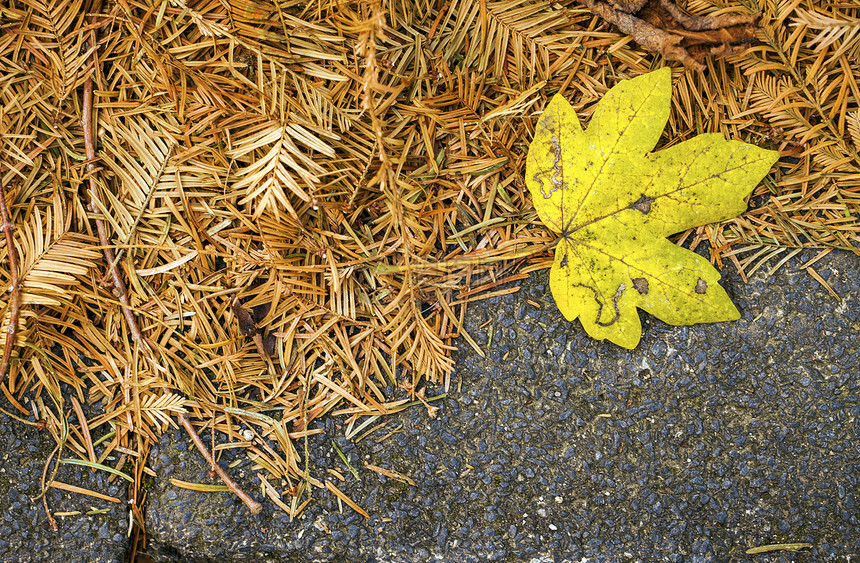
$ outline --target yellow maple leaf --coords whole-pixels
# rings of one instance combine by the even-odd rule
[[[561,95],[554,96],[537,125],[527,160],[526,179],[541,221],[560,236],[549,281],[558,308],[569,321],[579,318],[588,335],[633,349],[641,339],[641,326],[637,307],[672,325],[735,320],[741,315],[718,282],[720,275],[703,257],[668,242],[667,236],[698,225],[726,220],[746,211],[746,198],[779,157],[779,153],[736,141],[726,141],[721,134],[704,134],[659,152],[652,152],[667,121],[671,102],[671,71],[666,68],[623,82],[610,90],[599,103],[586,130],[582,129],[575,111]]]

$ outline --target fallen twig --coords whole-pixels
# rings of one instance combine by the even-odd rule
[[[191,437],[193,441],[206,460],[212,467],[229,489],[245,503],[253,514],[259,514],[262,510],[262,505],[244,492],[239,486],[216,462],[208,449],[192,425],[187,414],[183,413],[177,416],[179,421]]]
[[[805,542],[800,543],[794,543],[772,544],[751,548],[746,550],[745,553],[749,555],[765,553],[775,551],[787,551],[796,552],[802,549],[809,549],[813,547],[813,544]]]
[[[19,279],[18,253],[14,243],[13,233],[14,229],[6,202],[5,189],[0,179],[0,218],[2,218],[2,229],[5,235],[9,264],[11,283],[9,289],[11,295],[9,304],[10,316],[6,331],[6,337],[2,360],[0,364],[0,385],[4,381],[9,371],[13,349],[17,331],[21,299],[21,289]]]
[[[129,301],[127,289],[115,258],[115,253],[109,244],[104,220],[98,216],[104,207],[97,185],[97,172],[95,146],[93,132],[93,83],[92,78],[88,78],[84,85],[84,91],[82,123],[86,151],[90,201],[89,208],[92,213],[96,214],[95,221],[100,243],[107,262],[110,266],[109,273],[112,279],[113,289],[119,300],[133,340],[140,345],[143,350],[148,350]]]
[[[90,200],[89,209],[94,214],[99,239],[109,270],[108,274],[112,279],[113,289],[119,300],[132,338],[146,353],[154,369],[156,368],[154,359],[150,356],[149,349],[139,327],[128,297],[128,292],[114,252],[109,243],[104,222],[100,215],[105,208],[98,189],[95,145],[93,131],[93,79],[89,78],[85,81],[82,108],[82,123],[87,161]],[[194,430],[187,416],[183,414],[177,417],[188,432],[197,447],[229,488],[248,506],[252,513],[257,514],[262,510],[262,506],[246,494],[215,462],[205,445]]]

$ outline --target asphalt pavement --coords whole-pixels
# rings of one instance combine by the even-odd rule
[[[311,439],[311,455],[317,478],[332,479],[327,467],[347,476],[336,484],[371,515],[367,520],[325,491],[315,491],[315,500],[295,522],[269,501],[256,517],[229,493],[197,493],[172,486],[168,478],[209,483],[208,468],[180,430],[166,433],[151,454],[150,465],[160,476],[148,490],[147,525],[150,541],[147,553],[157,562],[250,561],[356,561],[405,562],[446,561],[602,562],[627,561],[713,562],[860,562],[860,422],[860,257],[834,252],[813,265],[839,297],[834,297],[798,266],[815,254],[805,253],[772,275],[760,270],[746,285],[727,267],[723,284],[743,314],[738,322],[671,327],[643,314],[644,337],[634,352],[588,338],[578,324],[564,321],[549,295],[546,272],[533,274],[518,293],[471,304],[465,327],[487,354],[484,359],[461,341],[451,389],[433,418],[422,406],[385,419],[386,425],[357,442],[345,439],[342,419],[326,418],[317,424],[326,431]],[[119,541],[127,511],[65,518],[56,534],[45,527],[41,504],[29,501],[50,439],[0,419],[5,444],[0,505],[5,509],[0,531],[0,560],[75,561],[80,549],[93,549],[89,561],[119,561],[127,548]],[[258,499],[260,482],[247,459],[230,471]],[[51,503],[88,511],[90,499],[52,491]],[[746,555],[747,549],[778,543],[810,543],[811,548]],[[415,486],[397,482],[362,467],[367,462],[413,478]],[[103,479],[87,470],[63,467],[72,473],[65,480]],[[334,440],[361,477],[356,480],[333,449]],[[242,459],[227,451],[223,463]]]
[[[834,297],[797,265],[814,255],[808,252],[770,276],[762,270],[747,284],[729,273],[723,283],[743,314],[738,322],[672,328],[643,314],[644,338],[634,352],[588,338],[577,323],[565,322],[549,295],[546,272],[533,274],[518,293],[471,304],[465,327],[487,354],[485,359],[461,342],[452,389],[433,419],[424,407],[411,408],[356,444],[343,438],[342,420],[328,418],[311,445],[319,479],[332,467],[348,478],[337,485],[371,515],[365,519],[324,491],[296,522],[268,502],[262,515],[252,517],[234,497],[179,490],[161,478],[150,492],[147,521],[152,540],[150,552],[157,561],[529,561],[811,562],[860,560],[860,423],[860,258],[836,252],[813,265],[839,297]],[[207,469],[197,454],[187,455],[186,439],[179,432],[165,435],[150,459],[158,474],[206,483]],[[746,556],[746,550],[777,543],[811,543],[811,548]],[[400,483],[363,468],[365,462],[412,477],[416,486]],[[335,440],[361,478],[354,479],[331,446]],[[248,463],[239,469],[248,489],[259,491]]]
[[[116,481],[110,482],[106,473],[75,465],[60,464],[55,477],[57,481],[83,488],[111,497],[117,502],[51,488],[46,493],[47,504],[52,513],[61,513],[56,518],[58,528],[55,532],[49,524],[40,494],[45,463],[56,444],[47,432],[14,420],[4,414],[0,415],[0,515],[0,561],[21,563],[42,562],[87,563],[91,562],[120,563],[125,560],[128,547],[129,511],[125,486]],[[55,467],[53,462],[49,469],[52,475]]]

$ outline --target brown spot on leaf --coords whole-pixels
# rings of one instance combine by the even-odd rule
[[[633,281],[633,286],[641,295],[648,294],[649,288],[649,283],[647,279],[643,278],[633,278],[632,283]]]
[[[650,212],[651,205],[655,199],[649,198],[643,195],[631,206],[635,209],[645,214]]]
[[[564,268],[565,267],[567,266],[568,262],[568,257],[566,253],[562,258],[561,262],[560,263],[560,267]]]
[[[699,278],[695,287],[695,290],[697,294],[705,294],[708,287],[708,285],[706,281],[700,278]]]

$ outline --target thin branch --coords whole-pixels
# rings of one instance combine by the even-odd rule
[[[17,333],[21,299],[21,288],[19,278],[19,263],[17,250],[15,246],[13,234],[14,230],[7,205],[5,191],[2,181],[0,179],[0,218],[2,218],[2,229],[5,235],[9,263],[11,282],[9,290],[11,294],[9,303],[10,317],[7,327],[5,345],[0,366],[0,385],[4,381],[9,371],[13,349]]]
[[[110,264],[105,275],[105,279],[118,264],[122,257],[125,250],[129,245],[137,230],[143,217],[148,209],[151,200],[162,177],[174,148],[174,144],[171,144],[161,164],[160,168],[150,185],[148,192],[138,213],[121,246],[114,259]]]
[[[93,113],[93,80],[89,77],[84,84],[84,93],[82,113],[82,123],[87,161],[90,200],[89,209],[94,215],[100,243],[109,267],[107,273],[112,279],[114,290],[120,302],[132,338],[145,350],[149,350],[139,327],[128,297],[128,292],[114,252],[109,243],[104,222],[100,215],[105,206],[101,198],[97,183],[98,169],[96,165],[96,156],[93,129],[94,124]],[[187,416],[183,414],[178,417],[180,422],[185,428],[200,451],[225,483],[249,508],[254,515],[262,511],[262,506],[246,494],[215,462],[205,445],[194,430]]]
[[[133,340],[141,345],[142,349],[148,350],[131,307],[125,283],[116,260],[115,254],[109,243],[104,221],[99,215],[105,207],[101,199],[97,184],[97,175],[96,156],[93,129],[93,83],[92,78],[88,78],[84,85],[84,91],[82,123],[86,151],[90,198],[89,208],[92,213],[96,214],[95,221],[100,242],[106,261],[110,265],[109,272],[113,282],[114,290],[119,300]]]
[[[193,441],[206,460],[212,467],[229,489],[244,502],[252,514],[259,514],[262,510],[262,505],[244,492],[239,486],[216,462],[208,449],[192,425],[188,416],[185,412],[177,416],[179,421],[191,437]]]
[[[99,193],[97,182],[97,172],[95,146],[93,132],[93,78],[88,78],[84,85],[84,93],[82,122],[87,160],[90,198],[89,209],[94,215],[99,238],[106,260],[110,267],[108,274],[112,277],[114,290],[120,302],[132,337],[145,351],[149,351],[130,304],[126,287],[112,248],[110,247],[104,222],[99,215],[105,207]],[[194,430],[187,416],[183,414],[178,417],[180,422],[188,432],[195,444],[224,482],[249,508],[254,515],[262,511],[262,506],[246,494],[215,462],[205,445]],[[150,359],[154,367],[154,360]]]

